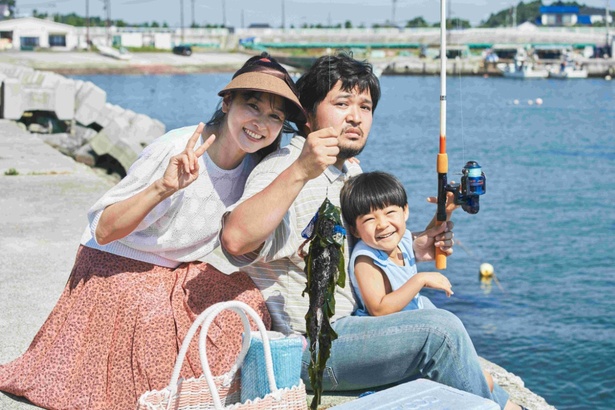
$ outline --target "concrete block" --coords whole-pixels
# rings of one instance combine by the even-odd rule
[[[95,122],[103,128],[89,141],[94,152],[98,155],[108,154],[117,160],[125,170],[129,169],[144,147],[156,138],[165,133],[165,126],[159,120],[154,120],[143,114],[138,114],[130,110],[125,110],[120,107],[106,103]]]
[[[91,167],[94,167],[96,163],[96,155],[93,151],[91,145],[87,144],[79,148],[74,154],[74,159],[78,162],[82,163]]]
[[[64,133],[50,133],[38,136],[48,144],[65,154],[71,156],[75,156],[76,154],[83,146],[88,145],[88,149],[91,149],[88,144],[89,141],[97,135],[97,131],[89,128],[77,125],[72,126],[72,132]],[[29,129],[32,133],[32,128]]]
[[[54,112],[59,120],[72,120],[74,113],[75,87],[74,82],[56,75],[47,77],[37,72],[21,80],[14,78],[8,78],[4,80],[2,90],[3,109],[2,118],[17,120],[27,111],[49,111]]]
[[[134,140],[143,147],[147,146],[155,139],[165,133],[165,126],[159,121],[155,120],[144,114],[136,114],[130,124],[129,128],[126,133],[128,137]]]
[[[78,140],[80,145],[83,145],[89,142],[93,138],[94,138],[97,133],[97,131],[91,128],[87,127],[77,124],[76,123],[73,127],[74,136],[76,140]]]
[[[93,151],[98,155],[108,154],[117,160],[126,171],[136,159],[143,148],[136,138],[132,138],[128,132],[130,128],[130,124],[137,114],[130,110],[125,110],[122,112],[118,112],[119,115],[112,117],[108,123],[90,142]]]
[[[3,103],[2,110],[2,118],[15,120],[21,118],[23,113],[22,102],[21,84],[17,78],[8,78],[3,81],[2,94],[2,99]]]
[[[98,113],[98,115],[95,121],[96,124],[103,128],[107,126],[113,119],[123,115],[126,110],[119,106],[109,103],[105,103],[105,104]]]
[[[7,77],[12,78],[17,78],[19,79],[26,75],[33,73],[35,70],[29,67],[15,65],[9,64],[0,64],[0,71],[4,73]]]
[[[75,110],[74,117],[77,122],[86,126],[95,122],[98,117],[101,110],[105,107],[106,99],[106,92],[91,82],[79,80],[75,82],[76,89],[75,100]]]
[[[395,410],[400,409],[444,410],[452,409],[459,410],[498,410],[499,406],[495,402],[436,382],[424,379],[419,379],[414,381],[406,383],[359,398],[330,408],[337,410]]]
[[[54,96],[55,98],[52,111],[54,111],[59,120],[73,120],[75,109],[75,85],[73,80],[64,79],[58,83],[54,90]]]

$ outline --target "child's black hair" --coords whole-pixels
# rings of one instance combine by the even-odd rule
[[[346,222],[351,228],[356,229],[356,221],[358,217],[365,215],[375,210],[383,209],[389,206],[398,206],[404,208],[407,204],[407,193],[402,184],[396,177],[391,174],[380,171],[364,173],[350,178],[344,185],[340,195],[342,214]]]

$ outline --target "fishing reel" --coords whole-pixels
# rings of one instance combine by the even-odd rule
[[[461,205],[464,211],[471,214],[475,214],[479,212],[479,199],[486,191],[486,178],[480,165],[475,161],[468,161],[462,170],[461,183],[449,183],[445,185],[445,190],[449,192],[453,192],[455,196],[455,205]]]

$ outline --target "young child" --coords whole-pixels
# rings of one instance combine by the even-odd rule
[[[453,293],[449,280],[439,272],[417,272],[416,263],[413,251],[411,232],[406,230],[406,223],[409,213],[406,191],[400,181],[391,174],[376,171],[357,175],[346,182],[340,194],[342,213],[351,234],[359,239],[353,248],[348,269],[352,286],[357,299],[358,308],[354,314],[360,316],[376,316],[385,315],[405,310],[436,308],[429,299],[420,295],[420,290],[425,287],[442,290],[450,297]],[[489,388],[493,392],[493,378],[487,371],[483,370]]]
[[[439,272],[417,272],[412,245],[412,234],[405,229],[409,214],[406,191],[400,181],[392,175],[384,172],[370,172],[358,175],[348,180],[341,191],[341,203],[342,213],[351,234],[359,240],[352,251],[350,262],[348,269],[352,285],[357,298],[358,308],[354,315],[365,316],[379,316],[406,310],[433,308],[433,304],[426,298],[420,295],[420,291],[425,287],[443,290],[450,297],[453,293],[449,280]]]

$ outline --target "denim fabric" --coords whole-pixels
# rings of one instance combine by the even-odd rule
[[[419,378],[426,378],[495,401],[503,408],[509,395],[497,385],[491,393],[483,375],[477,354],[466,330],[462,323],[454,314],[442,309],[427,308],[422,310],[404,311],[380,317],[362,316],[348,316],[334,322],[333,327],[339,337],[332,344],[331,354],[323,380],[324,391],[340,391],[357,390],[402,383]],[[306,349],[303,356],[302,380],[310,387],[307,371],[310,350]]]

